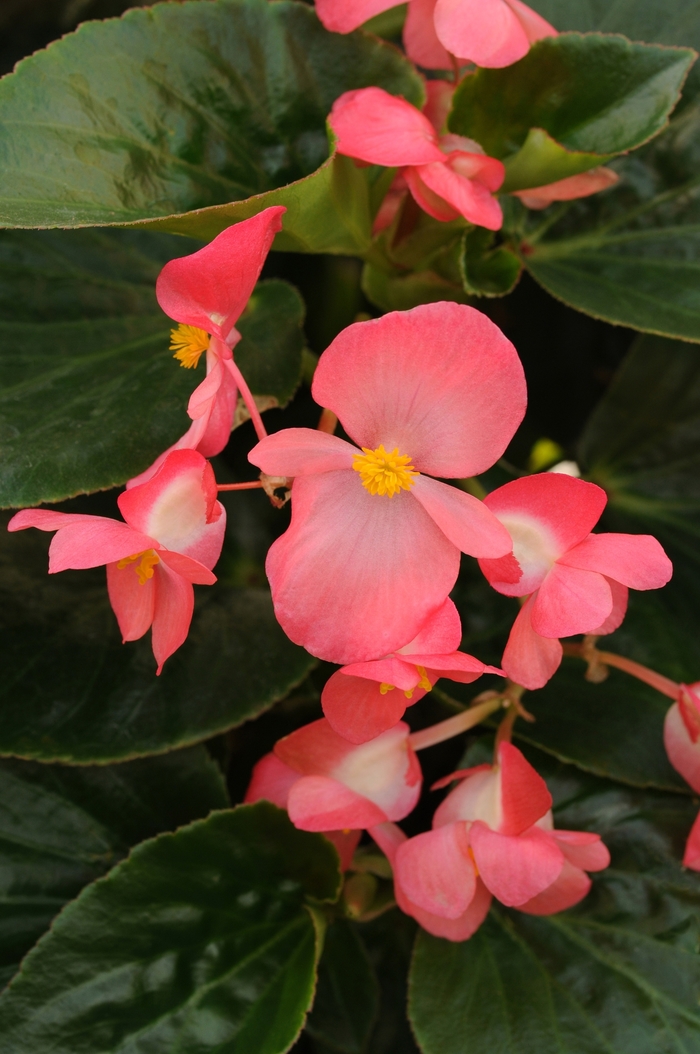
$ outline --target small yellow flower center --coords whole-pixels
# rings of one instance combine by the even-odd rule
[[[415,666],[420,676],[419,686],[423,688],[427,692],[431,691],[433,687],[427,675],[426,669],[422,666]]]
[[[363,455],[358,455],[354,458],[352,468],[360,474],[363,486],[372,494],[388,495],[390,498],[403,489],[409,490],[419,473],[412,465],[410,455],[400,455],[397,447],[390,453],[385,450],[383,444],[374,451],[368,448],[363,448]]]
[[[118,569],[123,569],[135,561],[140,560],[139,564],[133,568],[139,580],[140,585],[145,585],[147,580],[152,578],[154,574],[154,568],[160,562],[160,558],[156,552],[151,549],[122,559],[117,564]]]
[[[171,330],[171,339],[170,350],[175,351],[173,357],[179,360],[181,366],[190,369],[196,367],[201,356],[209,347],[210,337],[206,331],[194,326],[181,324],[175,329]]]
[[[432,690],[432,685],[427,676],[425,668],[421,666],[415,666],[420,676],[419,686],[425,689],[427,692]],[[389,692],[395,690],[395,686],[384,682],[382,682],[379,687],[380,695],[385,695]],[[415,689],[404,690],[404,694],[407,699],[411,699]]]

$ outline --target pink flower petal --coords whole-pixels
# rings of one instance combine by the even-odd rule
[[[523,369],[514,347],[484,314],[468,306],[442,302],[389,313],[378,319],[354,324],[340,333],[320,358],[312,388],[315,401],[336,412],[348,434],[359,446],[376,449],[380,444],[410,456],[417,471],[440,477],[465,477],[483,472],[503,454],[525,412],[526,393]]]
[[[499,747],[502,816],[498,831],[505,835],[519,835],[530,828],[552,808],[552,798],[545,782],[519,750],[510,743],[502,742]]]
[[[531,44],[546,37],[559,35],[557,30],[535,11],[520,0],[506,0],[517,16]]]
[[[152,627],[152,649],[158,665],[157,674],[161,672],[164,663],[186,640],[191,622],[194,605],[194,594],[192,584],[160,562],[155,568],[154,578],[155,592],[154,617]]]
[[[456,942],[466,941],[476,932],[487,916],[492,900],[492,896],[481,880],[477,879],[474,897],[463,915],[456,919],[449,919],[427,912],[411,902],[406,896],[399,884],[395,880],[395,895],[397,904],[402,911],[415,919],[423,929],[435,936]]]
[[[590,632],[605,621],[612,611],[612,595],[607,579],[601,574],[571,567],[559,562],[551,570],[535,595],[531,616],[533,629],[538,633],[548,638],[566,637],[574,634]]]
[[[324,27],[332,32],[346,34],[354,30],[373,17],[397,5],[398,0],[353,0],[352,4],[345,0],[316,0],[316,12]]]
[[[479,66],[493,68],[509,66],[527,54],[530,44],[527,33],[516,13],[505,0],[438,0],[435,11],[435,27],[438,38],[448,51]]]
[[[476,557],[502,557],[512,549],[512,541],[507,530],[496,518],[484,503],[470,494],[424,475],[416,478],[411,493],[452,543],[463,552]]]
[[[444,162],[421,165],[417,171],[420,178],[427,187],[444,200],[457,212],[471,223],[494,231],[502,228],[503,218],[501,207],[490,191],[476,178],[467,178],[454,169],[452,165]],[[500,162],[494,162],[502,169]],[[503,181],[501,177],[499,184]]]
[[[303,726],[276,742],[273,753],[286,765],[301,775],[330,775],[335,769],[353,749],[352,745],[335,732],[327,720],[320,719]]]
[[[521,609],[512,627],[502,660],[502,666],[508,677],[516,683],[530,690],[543,687],[557,670],[562,660],[563,650],[558,639],[546,638],[536,633],[532,626],[531,614],[536,594],[529,598]]]
[[[231,371],[231,360],[224,360],[218,364],[218,369],[221,373],[220,382],[208,406],[203,408],[195,403],[199,418],[202,417],[203,431],[196,444],[196,449],[205,457],[209,458],[221,452],[228,443],[232,430],[238,398],[238,388],[236,380]],[[198,391],[191,395],[188,412],[193,419],[193,400]]]
[[[217,581],[217,576],[203,564],[198,561],[179,553],[166,550],[158,550],[160,559],[164,563],[173,571],[193,584],[212,585]]]
[[[323,831],[324,836],[333,844],[339,854],[341,871],[347,871],[351,866],[355,851],[359,843],[362,834],[362,830],[332,830],[334,831]]]
[[[530,189],[524,191],[514,192],[513,196],[518,197],[526,207],[538,210],[548,207],[552,202],[573,200],[589,196],[602,190],[607,189],[619,182],[619,176],[611,169],[604,167],[598,167],[587,172],[560,180],[553,183]]]
[[[424,667],[430,680],[434,684],[441,676],[459,683],[471,683],[487,672],[503,676],[503,671],[486,665],[476,658],[466,653],[456,651],[447,655],[416,655],[412,657],[416,664]]]
[[[555,830],[551,832],[567,860],[575,867],[588,871],[598,871],[607,868],[610,863],[610,853],[598,834],[592,832]]]
[[[564,856],[551,835],[537,827],[517,836],[509,836],[492,831],[481,821],[475,821],[469,831],[470,841],[480,876],[493,895],[505,905],[519,907],[550,886],[561,873],[564,863]]]
[[[700,738],[693,741],[683,718],[682,711],[678,703],[674,703],[667,712],[664,725],[664,745],[670,761],[673,766],[686,781],[696,792],[700,794]]]
[[[300,778],[299,774],[285,764],[273,753],[269,753],[261,758],[254,767],[244,799],[244,803],[253,803],[262,799],[267,800],[281,808],[286,809],[290,789]]]
[[[531,915],[542,916],[550,915],[566,910],[581,901],[589,892],[591,885],[591,881],[584,871],[565,860],[559,876],[549,887],[529,900],[522,904],[518,905],[518,910]]]
[[[141,584],[132,564],[120,569],[117,563],[109,563],[106,568],[108,592],[111,605],[117,619],[122,637],[123,643],[140,639],[148,630],[153,622],[155,598],[155,582],[152,578]]]
[[[467,138],[449,134],[441,138],[441,148],[447,152],[447,166],[453,172],[476,185],[483,186],[487,190],[494,193],[500,189],[505,179],[505,167],[501,161],[486,155],[476,142]]]
[[[421,209],[435,219],[441,222],[449,222],[458,218],[461,214],[442,197],[429,188],[420,175],[422,169],[418,167],[407,167],[402,170],[403,177],[414,199]]]
[[[328,121],[337,139],[336,152],[370,163],[389,167],[425,164],[444,159],[437,142],[437,135],[430,122],[418,109],[402,98],[392,95],[378,87],[370,87],[344,93],[334,103]]]
[[[412,663],[402,661],[398,656],[390,656],[386,658],[367,662],[350,664],[343,667],[340,673],[344,676],[369,679],[375,682],[391,685],[404,691],[414,689],[421,677]]]
[[[598,572],[631,588],[642,590],[661,588],[669,581],[673,573],[673,566],[659,542],[652,536],[609,533],[599,534],[590,534],[586,539],[560,557],[560,563],[576,568]]]
[[[288,636],[318,657],[341,664],[376,659],[391,653],[414,637],[430,614],[439,608],[455,583],[459,567],[459,552],[407,490],[392,497],[368,494],[354,470],[295,478],[292,491],[292,518],[290,528],[269,549],[266,566],[277,617]]]
[[[288,811],[292,823],[302,830],[315,831],[324,831],[342,829],[361,829],[384,822],[387,818],[384,812],[375,804],[340,782],[325,776],[302,776],[290,789],[288,800]]]
[[[610,614],[600,626],[591,631],[594,635],[602,636],[614,632],[622,623],[626,614],[628,604],[629,592],[628,587],[612,579],[605,577],[611,591],[613,606]]]
[[[275,236],[282,228],[282,217],[286,209],[281,206],[273,206],[226,229],[203,248],[188,256],[169,261],[160,273],[156,285],[156,296],[163,311],[178,322],[198,327],[227,341],[254,288]]]
[[[49,550],[49,573],[56,573],[69,568],[84,569],[118,561],[127,557],[160,545],[153,538],[134,530],[125,523],[105,517],[80,514],[65,514],[51,510],[37,509],[27,509],[19,512],[9,521],[8,530],[14,531],[35,527],[41,530],[58,532],[52,541]]]
[[[324,714],[334,731],[354,745],[370,741],[400,721],[409,702],[402,691],[397,689],[381,695],[378,682],[358,677],[349,676],[338,670],[325,684],[321,699]],[[416,689],[410,702],[416,701],[425,693],[423,689]]]
[[[413,62],[427,69],[453,69],[450,56],[437,37],[434,21],[435,0],[410,0],[403,32],[403,40],[406,53]],[[427,86],[429,90],[431,84],[445,84],[441,81],[430,81]],[[441,127],[431,121],[439,132]]]
[[[423,112],[428,119],[439,136],[446,132],[448,116],[452,106],[455,88],[454,84],[441,80],[425,80],[426,102],[423,108]],[[429,7],[431,23],[432,25],[432,14],[436,0],[411,0],[411,6],[415,9],[420,8],[421,4]],[[445,53],[448,63],[450,57]],[[406,32],[404,28],[404,40]],[[411,13],[409,9],[409,18]],[[447,68],[451,68],[451,64]]]
[[[466,911],[474,896],[476,888],[476,876],[474,864],[469,853],[469,840],[465,824],[457,822],[417,835],[403,843],[396,852],[394,867],[396,882],[411,902],[426,911],[450,919],[457,919]]]
[[[683,866],[696,871],[700,871],[700,813],[694,822],[687,840],[686,846],[683,859]]]
[[[353,460],[360,452],[357,448],[334,435],[308,428],[288,428],[267,436],[250,451],[248,460],[269,475],[293,477],[352,468]]]
[[[414,639],[399,650],[398,654],[409,658],[415,653],[435,655],[442,655],[452,653],[458,649],[462,636],[462,629],[459,614],[452,600],[447,598],[441,608],[431,614]]]

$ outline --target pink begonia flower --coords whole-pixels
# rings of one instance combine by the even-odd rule
[[[346,861],[348,851],[351,857],[362,829],[391,820],[402,819],[412,811],[420,795],[422,780],[420,765],[408,739],[410,729],[402,722],[363,746],[354,746],[337,734],[323,718],[299,729],[276,743],[273,753],[266,756],[255,766],[245,801],[250,802],[265,798],[287,810],[293,824],[302,830],[322,832],[332,839]]]
[[[269,549],[266,566],[277,617],[288,636],[316,656],[340,664],[370,661],[391,654],[416,636],[429,617],[442,606],[457,578],[461,552],[494,558],[512,551],[511,537],[483,502],[430,476],[462,478],[483,472],[503,453],[522,418],[526,402],[524,374],[515,349],[491,321],[475,309],[451,303],[433,303],[350,326],[338,335],[319,360],[311,391],[316,402],[334,412],[356,446],[336,436],[307,428],[290,428],[267,437],[250,452],[249,460],[269,475],[293,477],[291,526]]]
[[[664,726],[664,743],[670,762],[696,793],[700,793],[700,682],[689,685],[681,685],[680,695],[677,702],[673,704],[667,713]],[[682,865],[700,872],[700,813],[694,823],[688,838]]]
[[[450,221],[462,216],[469,222],[493,230],[501,229],[503,218],[500,205],[493,195],[503,183],[506,171],[501,161],[486,156],[480,146],[472,140],[450,134],[439,137],[427,116],[405,100],[376,87],[347,91],[336,100],[328,119],[337,140],[336,151],[363,162],[398,168],[412,195],[421,208],[437,220]]]
[[[225,510],[217,499],[217,488],[211,464],[195,450],[171,451],[149,482],[122,493],[117,500],[125,522],[101,516],[63,513],[46,509],[28,509],[18,512],[7,525],[10,532],[32,527],[57,532],[49,547],[49,573],[107,565],[107,579],[109,598],[125,642],[139,639],[152,627],[152,646],[160,674],[165,661],[186,640],[193,612],[194,596],[192,584],[212,585],[217,579],[212,572],[222,549],[226,520]]]
[[[239,390],[260,439],[265,433],[253,396],[234,360],[232,350],[241,338],[235,324],[247,305],[275,236],[281,229],[285,207],[273,206],[248,219],[227,228],[203,248],[187,256],[168,261],[156,281],[156,297],[163,311],[181,325],[172,332],[171,349],[184,368],[195,368],[202,354],[206,354],[206,377],[191,395],[187,411],[193,423],[185,434],[141,474],[127,483],[128,488],[143,483],[152,476],[169,452],[176,449],[195,449],[208,458],[216,455],[226,446],[232,430]]]
[[[429,618],[415,638],[408,644],[382,659],[345,666],[331,676],[324,687],[321,700],[324,713],[331,727],[344,738],[355,744],[364,743],[392,727],[400,720],[408,706],[417,703],[442,676],[461,683],[471,683],[485,672],[503,676],[502,671],[458,650],[462,634],[460,618],[454,603],[448,598],[442,607]]]
[[[470,935],[483,920],[491,894],[506,905],[530,914],[543,915],[561,911],[579,902],[591,888],[586,872],[604,869],[609,863],[609,853],[597,834],[554,830],[551,811],[552,798],[544,782],[515,746],[500,743],[497,766],[483,765],[446,777],[434,786],[440,788],[458,776],[464,778],[436,810],[432,830],[401,843],[394,852],[395,880],[407,910],[429,931],[456,941]],[[444,921],[435,924],[432,919],[449,920],[455,928],[451,933]],[[429,915],[421,919],[413,908]]]
[[[518,197],[528,209],[539,210],[544,209],[554,202],[569,201],[589,196],[616,185],[619,181],[619,176],[611,169],[604,167],[598,167],[586,172],[557,181],[553,183],[521,191],[513,192],[513,196]]]
[[[519,0],[409,0],[407,17],[404,29],[404,44],[409,57],[424,68],[452,69],[451,55],[480,66],[497,68],[510,65],[524,56],[532,43],[545,37],[557,35],[557,31],[537,13]],[[398,5],[395,0],[316,0],[316,11],[324,26],[334,32],[349,33],[374,16]]]
[[[561,663],[562,648],[558,638],[579,634],[606,634],[619,627],[627,610],[628,588],[643,590],[660,588],[672,578],[672,565],[658,541],[651,536],[612,533],[591,534],[608,500],[603,488],[565,474],[542,473],[515,480],[490,493],[484,502],[508,529],[513,540],[513,554],[501,560],[479,560],[482,571],[496,591],[512,597],[528,597],[515,620],[501,663],[509,678],[530,690],[544,686]]]

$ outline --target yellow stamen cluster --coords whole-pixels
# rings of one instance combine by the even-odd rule
[[[385,450],[383,444],[374,451],[368,448],[363,448],[363,455],[358,455],[354,458],[352,468],[360,474],[363,486],[372,494],[387,495],[391,498],[402,489],[408,490],[414,483],[414,478],[420,474],[412,465],[410,455],[400,455],[397,447],[390,453]]]
[[[210,336],[206,331],[194,326],[181,324],[175,329],[171,330],[171,339],[170,350],[174,351],[173,357],[179,360],[182,367],[190,369],[197,367],[201,355],[209,348]]]
[[[420,676],[419,686],[423,688],[427,692],[432,690],[432,685],[428,678],[425,668],[421,666],[415,666]],[[396,686],[383,682],[379,685],[379,691],[382,696],[395,689]],[[404,694],[407,699],[411,699],[415,689],[404,690]]]
[[[140,560],[139,564],[133,568],[138,578],[140,585],[145,585],[147,580],[151,579],[154,574],[154,568],[160,562],[160,558],[154,549],[150,549],[133,555],[120,560],[117,564],[118,569],[123,569],[135,561]]]
[[[423,666],[415,666],[420,676],[419,686],[423,688],[427,692],[431,691],[433,686],[428,678],[426,670]]]

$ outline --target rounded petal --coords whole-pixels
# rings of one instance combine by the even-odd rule
[[[313,399],[336,413],[348,433],[360,446],[375,449],[381,444],[388,450],[398,447],[402,454],[410,455],[417,470],[439,477],[462,477],[482,473],[502,455],[524,415],[526,400],[524,372],[514,347],[485,315],[469,306],[440,302],[401,312],[391,312],[378,319],[353,324],[338,335],[320,359],[313,382]]]
[[[363,829],[386,821],[387,817],[377,805],[337,780],[324,776],[302,776],[290,789],[287,806],[291,821],[299,829],[311,831],[322,831],[342,829]]]
[[[392,95],[379,87],[369,87],[344,93],[334,103],[328,121],[337,139],[336,152],[370,163],[389,167],[425,164],[444,159],[437,142],[437,134],[427,117],[405,99]]]
[[[510,743],[502,742],[499,747],[500,784],[501,788],[501,819],[497,829],[503,835],[519,835],[530,828],[552,808],[552,797],[545,782],[519,750]]]
[[[152,629],[152,649],[158,665],[157,674],[161,672],[164,663],[186,640],[191,622],[194,605],[194,593],[192,584],[161,562],[155,567],[154,580],[155,591],[154,614]]]
[[[600,636],[612,633],[622,624],[628,607],[629,591],[627,587],[612,579],[606,578],[611,591],[613,605],[610,613],[603,623],[590,632],[594,635]]]
[[[346,34],[353,31],[365,22],[379,14],[397,5],[400,0],[353,0],[352,4],[346,0],[316,0],[316,12],[323,26],[332,32]]]
[[[165,313],[178,322],[198,327],[227,341],[254,288],[275,236],[282,228],[282,217],[286,209],[281,206],[272,206],[252,217],[229,227],[203,248],[188,256],[169,261],[162,270],[156,283],[156,294],[159,304]]]
[[[412,196],[421,209],[435,219],[441,222],[449,222],[458,218],[460,213],[439,195],[432,191],[422,179],[420,175],[421,170],[417,167],[409,167],[402,170],[403,176]]]
[[[518,910],[531,915],[544,916],[554,914],[572,907],[583,899],[589,891],[591,886],[591,881],[584,871],[565,860],[558,878],[546,889],[529,900],[522,904],[518,905]]]
[[[448,51],[479,66],[491,68],[499,68],[511,65],[527,54],[530,44],[527,33],[516,13],[505,0],[438,0],[435,11],[435,27],[438,38]]]
[[[400,721],[409,702],[402,691],[397,689],[381,695],[379,682],[355,676],[349,676],[338,670],[326,683],[322,692],[321,701],[324,714],[333,730],[351,743],[358,744],[370,741]],[[416,701],[423,689],[417,689],[410,702]]]
[[[269,753],[261,758],[254,767],[244,799],[244,803],[253,803],[262,799],[267,800],[281,808],[286,809],[290,789],[300,778],[299,774],[285,764],[273,753]]]
[[[683,866],[700,872],[700,813],[694,822],[687,840],[683,860]]]
[[[664,744],[670,762],[676,770],[696,792],[700,794],[700,740],[696,732],[694,740],[684,719],[682,709],[679,703],[674,703],[667,712],[664,725]]]
[[[477,821],[470,827],[470,841],[480,876],[489,890],[506,906],[517,907],[525,903],[549,887],[561,873],[564,863],[564,856],[551,835],[537,827],[517,836],[510,836],[494,832],[481,821]]]
[[[420,178],[427,187],[444,200],[459,214],[471,223],[495,231],[501,229],[503,222],[503,214],[499,204],[490,191],[477,178],[469,178],[454,169],[451,163],[433,163],[420,166],[417,171]],[[498,184],[503,182],[505,168]],[[494,163],[503,168],[500,162]]]
[[[608,581],[602,574],[583,570],[557,563],[551,570],[535,594],[531,614],[533,630],[543,636],[550,638],[565,637],[580,633],[590,633],[608,618],[612,610],[612,595]]]
[[[334,731],[327,720],[320,719],[303,726],[276,742],[274,749],[275,756],[300,775],[332,775],[335,769],[353,749],[352,745]]]
[[[248,458],[251,463],[269,475],[293,477],[352,468],[353,458],[359,453],[358,449],[335,435],[308,428],[288,428],[267,436],[250,451]]]
[[[539,14],[520,0],[506,0],[518,17],[531,44],[546,37],[559,35],[557,30]]]
[[[474,141],[464,137],[450,134],[441,137],[441,148],[448,153],[447,166],[461,177],[480,185],[494,193],[500,189],[505,179],[505,167],[502,162],[485,154],[482,148]]]
[[[400,649],[398,654],[408,657],[415,653],[435,655],[442,655],[449,654],[457,650],[461,642],[462,634],[461,621],[456,606],[451,599],[447,598],[442,606],[436,611],[430,615],[416,636],[411,642]]]
[[[403,32],[403,40],[406,53],[413,62],[427,69],[452,69],[452,63],[448,52],[440,42],[435,31],[434,14],[436,0],[410,0]],[[427,86],[429,95],[431,84],[441,84],[446,83],[441,81],[430,81]],[[439,132],[440,127],[431,121]]]
[[[111,605],[117,619],[124,643],[140,639],[148,630],[153,622],[155,597],[155,581],[153,577],[141,584],[132,564],[119,569],[118,563],[109,563],[106,568],[108,592]]]
[[[463,552],[475,557],[496,558],[508,554],[512,548],[512,541],[509,533],[482,501],[463,491],[422,474],[415,479],[411,492],[451,542]]]
[[[557,830],[553,830],[552,834],[567,860],[575,867],[587,871],[598,871],[607,868],[610,863],[610,853],[598,834],[592,832]]]
[[[492,896],[481,880],[477,879],[474,897],[463,915],[456,919],[449,919],[430,913],[413,904],[406,896],[399,884],[395,880],[395,895],[397,904],[402,911],[415,919],[423,929],[435,936],[456,942],[466,941],[476,932],[487,916],[492,900]]]
[[[474,897],[476,886],[476,872],[469,850],[469,840],[465,824],[457,822],[418,835],[405,841],[397,850],[394,865],[395,879],[409,900],[425,911],[450,919],[456,919],[463,915]]]
[[[652,536],[609,533],[591,534],[583,541],[562,556],[560,562],[574,568],[597,572],[630,588],[641,590],[661,588],[672,578],[673,566],[659,542]]]
[[[380,658],[396,650],[414,637],[429,616],[441,606],[457,578],[460,554],[409,492],[403,491],[392,497],[369,494],[353,470],[296,478],[292,490],[292,518],[290,528],[269,549],[266,566],[277,617],[288,636],[316,656],[340,664]]]
[[[561,663],[563,651],[560,641],[556,639],[543,637],[532,628],[531,613],[536,594],[529,598],[521,609],[512,627],[502,660],[502,666],[507,676],[513,681],[529,690],[533,690],[543,687],[555,673]]]

